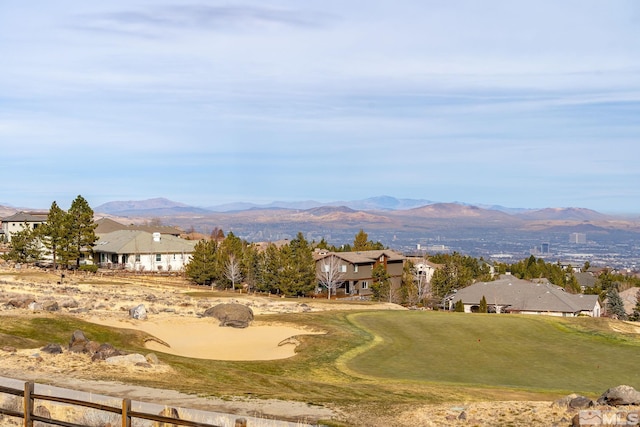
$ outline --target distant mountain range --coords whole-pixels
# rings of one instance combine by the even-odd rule
[[[430,200],[418,199],[397,198],[389,196],[379,196],[359,200],[347,201],[337,201],[324,203],[311,200],[286,202],[282,201],[276,201],[266,204],[261,204],[242,202],[224,204],[205,207],[196,207],[162,198],[156,198],[138,201],[113,201],[95,207],[94,211],[112,215],[139,216],[153,215],[160,216],[179,214],[204,214],[214,212],[238,212],[252,210],[284,209],[299,210],[306,210],[324,207],[346,207],[353,210],[366,211],[384,211],[407,210],[439,203]],[[472,205],[468,203],[456,202],[455,205],[472,206],[489,210],[494,210],[512,214],[532,211],[524,208],[509,208],[497,205]]]
[[[578,232],[587,229],[591,232],[611,229],[640,231],[640,222],[625,220],[583,208],[561,208],[527,209],[485,205],[481,206],[464,203],[439,203],[422,199],[398,199],[387,195],[360,200],[323,203],[309,200],[298,202],[274,202],[267,204],[237,203],[205,207],[195,207],[161,198],[138,201],[116,201],[103,204],[94,208],[97,215],[102,214],[119,217],[126,217],[128,221],[144,218],[159,218],[164,223],[203,231],[218,227],[224,230],[235,230],[245,236],[275,236],[295,234],[296,230],[311,233],[320,232],[327,235],[362,228],[377,230],[382,233],[422,233],[426,230],[438,230],[460,232],[473,229],[474,235],[483,230],[510,232],[515,231],[540,230],[560,227]]]
[[[297,202],[275,202],[267,204],[237,203],[205,207],[196,207],[162,198],[134,201],[114,201],[93,207],[96,217],[107,217],[126,224],[158,220],[165,225],[208,234],[217,228],[250,241],[273,241],[292,238],[301,231],[310,241],[324,239],[332,243],[349,243],[360,229],[365,230],[373,239],[395,248],[409,249],[422,242],[456,241],[459,249],[482,255],[491,252],[502,252],[508,249],[526,253],[530,247],[540,241],[566,242],[570,233],[588,233],[589,240],[625,242],[640,240],[640,219],[617,217],[582,208],[558,208],[528,209],[464,203],[439,203],[422,199],[398,199],[387,195],[359,200],[324,203],[310,200]],[[0,215],[8,216],[22,209],[0,205]]]

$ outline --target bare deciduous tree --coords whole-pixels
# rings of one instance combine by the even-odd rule
[[[227,262],[225,268],[225,275],[228,280],[231,281],[233,291],[235,291],[235,283],[242,279],[241,274],[240,263],[236,259],[234,254],[230,254]]]
[[[328,290],[328,298],[329,300],[333,291],[335,295],[337,289],[344,281],[345,272],[343,270],[341,259],[334,255],[330,255],[323,259],[320,265],[320,269],[317,273],[317,279],[320,284]]]
[[[423,302],[426,298],[430,296],[431,292],[431,286],[425,265],[426,265],[426,259],[422,259],[420,263],[415,265],[412,270],[414,280],[416,303]]]

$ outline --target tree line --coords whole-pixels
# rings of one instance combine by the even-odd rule
[[[94,213],[88,203],[80,194],[73,201],[67,211],[62,210],[54,200],[49,211],[47,221],[35,228],[31,228],[25,223],[21,230],[11,235],[10,249],[3,257],[8,260],[20,263],[35,263],[42,260],[45,249],[52,255],[54,269],[60,267],[66,269],[73,266],[79,269],[81,258],[86,254],[90,257],[92,253],[92,248],[97,239],[95,232]]]
[[[221,242],[217,239],[201,240],[196,244],[192,257],[185,270],[186,276],[195,283],[225,289],[234,289],[241,283],[251,290],[291,296],[302,296],[312,293],[316,286],[315,265],[312,246],[300,232],[286,245],[278,246],[270,242],[264,250],[259,250],[257,246],[239,238],[230,231]]]

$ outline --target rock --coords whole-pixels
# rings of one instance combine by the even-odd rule
[[[593,406],[594,406],[594,402],[590,399],[581,395],[570,400],[569,404],[568,402],[568,407],[571,409],[587,409]]]
[[[31,295],[18,295],[13,298],[7,302],[7,305],[16,308],[27,308],[31,303],[35,302],[35,298]]]
[[[557,400],[552,403],[551,407],[565,408],[569,408],[569,403],[574,399],[580,397],[578,394],[573,393]]]
[[[45,311],[50,311],[50,312],[59,310],[59,306],[57,302],[54,300],[50,300],[42,303],[42,306]]]
[[[10,353],[15,353],[17,352],[17,348],[12,346],[4,346],[0,348],[2,351]]]
[[[254,318],[253,311],[248,307],[242,304],[236,303],[223,303],[210,308],[204,312],[203,316],[208,317],[214,317],[220,321],[220,326],[225,326],[237,328],[246,328]]]
[[[32,311],[41,311],[43,310],[43,306],[42,304],[35,301],[32,302],[28,304],[28,309]]]
[[[99,346],[94,352],[92,357],[92,361],[101,360],[105,360],[108,358],[121,355],[123,353],[110,344],[104,343]]]
[[[129,310],[129,316],[134,319],[141,320],[146,320],[147,318],[147,313],[144,305],[143,304],[139,304],[139,305]]]
[[[143,355],[136,353],[132,354],[115,356],[105,359],[105,362],[111,364],[125,366],[134,366],[139,363],[147,364],[146,358]]]
[[[603,393],[597,401],[597,404],[614,406],[627,405],[640,405],[640,393],[632,387],[627,385],[620,385],[609,389]]]
[[[459,420],[467,420],[467,416],[466,411],[463,411],[459,414],[458,419]]]
[[[69,351],[76,353],[84,353],[88,352],[87,347],[89,341],[81,330],[76,330],[72,335],[69,345]]]
[[[63,352],[62,348],[59,344],[55,344],[51,343],[40,349],[43,353],[52,354],[60,354]]]
[[[75,308],[77,308],[79,304],[78,303],[75,299],[69,297],[67,298],[61,299],[58,304],[62,308],[70,309]]]

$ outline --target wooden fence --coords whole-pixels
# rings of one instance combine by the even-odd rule
[[[0,386],[0,393],[22,397],[23,401],[23,412],[0,407],[0,414],[24,419],[24,427],[33,427],[33,422],[38,421],[50,425],[54,425],[66,427],[87,427],[83,425],[36,415],[34,401],[39,400],[60,403],[88,408],[120,415],[122,422],[122,427],[131,427],[131,423],[133,418],[154,421],[160,425],[171,426],[210,427],[222,427],[216,425],[197,422],[134,411],[131,408],[131,399],[123,399],[121,408],[81,400],[36,394],[34,390],[35,383],[27,382],[24,385],[24,390],[8,387]],[[247,421],[243,418],[237,418],[235,421],[235,427],[247,427]]]

